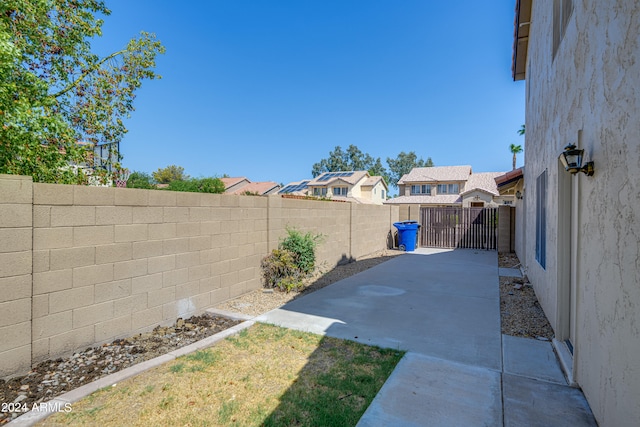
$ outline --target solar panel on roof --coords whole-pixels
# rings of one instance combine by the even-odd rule
[[[290,193],[303,190],[309,187],[306,185],[310,182],[308,179],[297,184],[291,184],[286,186],[279,191],[279,194],[283,194]]]

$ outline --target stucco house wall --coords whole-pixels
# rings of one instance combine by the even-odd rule
[[[555,331],[558,341],[571,340],[574,350],[569,369],[575,383],[581,387],[599,424],[603,426],[640,426],[640,81],[640,3],[636,1],[574,1],[572,13],[555,57],[553,53],[553,1],[534,1],[528,43],[528,61],[526,75],[526,141],[525,200],[516,204],[523,207],[526,228],[524,246],[517,249],[541,303]],[[547,177],[546,204],[546,266],[536,260],[536,179],[546,171]],[[586,159],[595,161],[595,176],[589,177],[581,173],[573,177],[561,168],[558,157],[567,143],[573,143],[584,149]]]
[[[462,207],[471,207],[471,203],[479,202],[483,202],[485,207],[494,207],[499,206],[493,202],[493,196],[486,192],[477,190],[463,195],[462,202]]]

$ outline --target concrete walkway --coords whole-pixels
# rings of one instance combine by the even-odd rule
[[[565,426],[596,426],[590,409],[580,390],[568,387],[560,370],[550,343],[501,335],[497,259],[497,253],[479,250],[438,250],[421,248],[412,253],[401,256],[294,301],[254,320],[379,346],[407,350],[405,355],[361,419],[358,426]]]

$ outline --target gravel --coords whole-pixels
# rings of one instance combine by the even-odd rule
[[[205,315],[195,316],[185,320],[179,319],[170,327],[156,327],[153,331],[124,339],[119,339],[101,346],[88,348],[69,357],[45,361],[32,368],[28,374],[7,380],[0,380],[0,404],[19,404],[21,410],[52,399],[64,393],[100,378],[141,362],[151,359],[200,340],[240,323],[226,318]],[[8,407],[0,409],[0,426],[18,417],[22,412],[9,412]]]
[[[554,333],[532,287],[527,278],[499,276],[500,290],[501,326],[502,334],[536,339],[548,341],[554,337]],[[499,254],[499,267],[508,268],[516,268],[520,267],[520,262],[515,254]]]

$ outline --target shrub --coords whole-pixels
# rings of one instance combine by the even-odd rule
[[[315,250],[322,237],[320,234],[314,234],[310,232],[303,234],[299,231],[291,228],[287,228],[288,236],[280,242],[279,247],[281,249],[285,249],[293,253],[294,257],[293,261],[304,274],[308,274],[312,272],[315,266]]]
[[[262,259],[261,264],[261,269],[265,287],[272,288],[276,288],[282,291],[288,292],[302,287],[301,274],[300,270],[294,261],[294,254],[288,250],[282,249],[274,249],[271,254]]]
[[[210,178],[193,178],[186,180],[179,180],[171,181],[166,189],[173,191],[195,192],[208,193],[224,193],[224,184],[220,179],[208,177]]]

